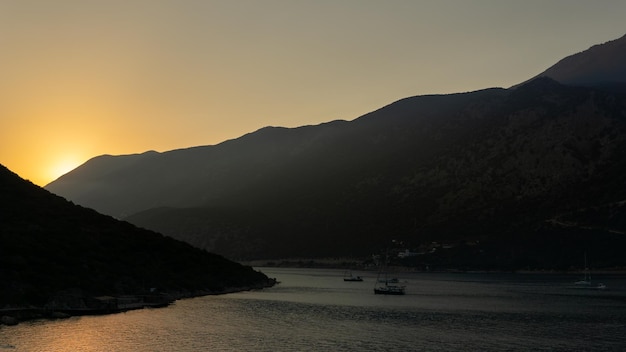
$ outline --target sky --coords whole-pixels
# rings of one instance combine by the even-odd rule
[[[202,145],[213,145],[268,126],[297,127],[340,119],[351,120],[400,99],[417,95],[465,92],[492,87],[510,87],[542,72],[564,57],[626,34],[626,0],[538,0],[103,0],[0,0],[0,163],[41,187],[95,156],[139,153],[150,150],[163,151]]]

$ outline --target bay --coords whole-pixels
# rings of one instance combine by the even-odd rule
[[[0,327],[0,350],[44,352],[65,351],[118,351],[122,352],[167,351],[475,351],[626,351],[626,277],[621,275],[605,275],[596,277],[607,285],[605,290],[582,289],[574,287],[575,275],[476,273],[400,273],[397,278],[407,287],[405,296],[373,295],[376,274],[371,272],[352,272],[365,278],[363,282],[343,282],[343,270],[322,269],[257,268],[282,283],[269,289],[181,300],[166,308],[137,310],[112,315],[75,317],[63,320],[42,320]]]

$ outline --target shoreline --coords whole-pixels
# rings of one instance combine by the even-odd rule
[[[333,269],[358,270],[367,272],[379,270],[377,266],[365,264],[362,259],[354,258],[285,258],[283,259],[271,259],[244,261],[239,261],[240,264],[257,268],[284,268]],[[534,270],[524,269],[509,270],[499,269],[452,268],[438,268],[426,270],[421,267],[415,267],[395,265],[389,265],[397,272],[436,273],[505,273],[528,274],[577,274],[585,272],[583,268],[574,268],[562,270],[550,269],[538,269]],[[626,268],[617,267],[619,268],[611,268],[595,269],[591,271],[595,275],[626,275]]]
[[[228,287],[217,291],[207,290],[170,292],[165,292],[160,294],[146,295],[92,296],[71,297],[74,304],[48,304],[43,307],[12,307],[0,309],[0,325],[13,326],[23,322],[39,320],[55,320],[83,316],[94,316],[124,313],[132,310],[165,308],[179,300],[199,297],[257,290],[273,287],[277,284],[277,280],[271,277],[268,281],[251,286],[237,287]]]

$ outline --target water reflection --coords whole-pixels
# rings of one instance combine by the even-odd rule
[[[71,318],[66,320],[23,323],[17,326],[0,326],[0,346],[14,345],[16,351],[133,351],[311,351],[330,350],[335,351],[442,350],[511,351],[542,350],[563,351],[586,350],[624,350],[626,346],[623,330],[626,325],[625,281],[623,277],[607,278],[611,283],[612,290],[598,293],[572,290],[568,285],[571,280],[567,277],[540,275],[531,276],[497,275],[408,274],[401,278],[407,281],[407,296],[382,296],[373,294],[374,278],[372,273],[354,273],[365,278],[364,282],[343,282],[341,270],[265,269],[266,273],[282,282],[273,289],[183,300],[168,308],[139,310],[107,316]]]

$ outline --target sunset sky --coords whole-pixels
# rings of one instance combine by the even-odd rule
[[[92,157],[103,154],[130,154],[151,150],[164,151],[192,146],[216,144],[268,126],[296,127],[339,119],[350,120],[401,98],[425,94],[464,92],[490,87],[508,87],[536,75],[564,57],[626,34],[626,1],[538,0],[458,0],[452,1],[384,0],[105,0],[0,0],[0,162],[22,177],[42,186]]]

